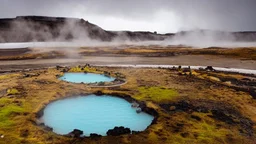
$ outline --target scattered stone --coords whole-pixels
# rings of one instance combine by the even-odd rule
[[[136,134],[140,133],[140,131],[132,131],[132,134]]]
[[[135,102],[133,102],[131,106],[131,107],[135,108],[139,107],[139,104]]]
[[[25,129],[26,130],[21,130],[20,132],[20,136],[23,137],[28,137],[29,133],[29,130]]]
[[[186,133],[181,133],[181,136],[185,138],[189,136],[189,133],[184,132]]]
[[[173,111],[177,108],[175,106],[171,106],[170,109],[170,111]]]
[[[108,136],[117,136],[125,134],[130,134],[131,132],[132,131],[128,128],[124,128],[123,126],[119,127],[116,127],[113,129],[108,130],[107,133]]]
[[[44,109],[42,109],[36,113],[36,118],[41,118],[44,114]]]
[[[214,110],[211,110],[213,116],[212,117],[221,121],[223,121],[229,124],[235,124],[235,122],[231,116],[226,114],[224,114],[226,113],[217,109],[212,109]]]
[[[44,126],[44,130],[49,131],[53,131],[53,128],[52,128],[48,126]]]
[[[198,121],[201,121],[201,118],[195,115],[191,115],[191,119],[192,118]]]
[[[99,138],[103,136],[95,133],[91,133],[90,136],[92,138]]]
[[[74,129],[73,131],[68,134],[68,136],[74,137],[77,138],[81,137],[82,134],[83,136],[83,131],[82,131],[78,129]]]
[[[175,103],[165,104],[160,104],[160,108],[161,107],[165,110],[170,112],[170,107],[175,105],[176,109],[175,111],[183,111],[189,113],[195,112],[206,113],[211,113],[211,115],[207,115],[210,117],[216,120],[218,120],[230,125],[240,125],[241,129],[243,130],[244,134],[248,136],[252,136],[254,134],[253,127],[253,122],[249,119],[245,117],[235,108],[233,106],[226,103],[219,102],[215,102],[211,100],[202,100],[190,101],[182,100],[180,101]],[[200,120],[200,117],[194,116],[193,115],[190,117],[195,119]]]
[[[205,70],[210,71],[215,71],[215,69],[211,66],[207,66],[205,69]]]
[[[201,70],[201,71],[205,69],[201,67],[198,69]]]
[[[34,74],[30,74],[27,73],[23,74],[24,79],[25,78],[32,77],[36,77],[40,75],[39,73]]]
[[[109,77],[110,77],[111,73],[110,75],[110,72],[104,71],[104,76]]]
[[[177,123],[176,126],[179,127],[183,127],[185,125],[182,123]]]
[[[256,89],[251,88],[251,89],[248,90],[250,95],[255,99],[256,97]]]
[[[85,67],[90,67],[90,64],[86,63]]]
[[[141,113],[142,111],[142,109],[141,108],[137,108],[136,113]]]
[[[105,95],[101,92],[103,91],[98,91],[94,94],[97,96]]]
[[[60,69],[65,67],[57,65],[56,68],[57,70],[61,70]]]
[[[175,133],[181,132],[182,128],[183,130],[184,124],[182,123],[177,123],[177,124],[172,126],[173,128],[172,132],[173,131]]]
[[[23,77],[26,78],[31,76],[28,74],[24,74]]]
[[[68,68],[64,68],[61,72],[65,73],[69,71],[69,69]]]
[[[184,68],[183,71],[184,73],[189,72],[191,72],[191,69],[189,68]]]
[[[105,84],[105,82],[98,82],[97,85],[100,86],[104,86]]]

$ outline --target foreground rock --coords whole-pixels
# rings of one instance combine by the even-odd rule
[[[130,134],[131,132],[132,131],[128,128],[124,128],[123,126],[119,127],[116,127],[113,129],[108,130],[107,133],[108,136],[117,136],[125,134]]]
[[[82,131],[78,129],[74,129],[73,131],[68,134],[68,136],[78,138],[82,136],[83,135],[83,131]]]
[[[90,136],[90,138],[99,138],[103,136],[95,133],[91,133]]]

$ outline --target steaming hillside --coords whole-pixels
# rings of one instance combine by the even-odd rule
[[[185,44],[189,41],[197,42],[195,39],[199,40],[200,42],[205,41],[209,41],[213,42],[220,41],[253,42],[256,41],[256,32],[232,32],[211,31],[205,30],[189,31],[181,32],[174,34],[173,33],[165,34],[164,35],[150,32],[141,32],[119,31],[107,31],[89,22],[82,19],[55,17],[29,16],[21,16],[13,19],[0,19],[0,43],[13,42],[23,42],[42,41],[40,42],[49,41],[69,41],[73,40],[84,41],[92,40],[99,41],[138,41],[170,41],[175,43],[173,44]]]
[[[52,17],[30,16],[23,16],[21,17],[17,17],[13,19],[0,19],[0,42],[19,42],[42,41],[60,41],[79,40],[83,40],[87,39],[105,41],[113,41],[114,39],[123,40],[162,40],[166,37],[148,32],[135,32],[123,31],[121,32],[107,31],[89,22],[82,19],[68,18]]]

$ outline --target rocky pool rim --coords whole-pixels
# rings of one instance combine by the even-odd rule
[[[151,126],[157,123],[157,120],[159,116],[159,114],[155,109],[148,107],[147,106],[145,101],[140,101],[133,98],[130,95],[113,92],[109,93],[104,93],[101,91],[97,91],[92,93],[81,92],[83,93],[73,94],[69,94],[63,97],[56,99],[52,100],[45,104],[43,106],[40,110],[35,113],[35,121],[32,121],[35,125],[44,129],[45,131],[52,132],[55,134],[60,136],[71,137],[67,134],[62,135],[54,132],[53,132],[53,128],[46,125],[45,124],[45,123],[40,121],[40,117],[41,119],[43,117],[45,108],[50,104],[57,101],[67,99],[76,97],[80,96],[85,97],[90,95],[101,96],[108,95],[106,96],[121,98],[125,100],[130,103],[135,102],[139,104],[139,108],[141,108],[142,112],[144,112],[152,116],[153,116],[153,118],[152,122],[148,125],[146,129],[142,131],[137,131],[139,132],[128,134],[130,135],[144,132],[145,131]],[[79,138],[89,138],[92,136],[86,136],[84,135]],[[100,136],[105,137],[107,137],[107,135],[105,136],[100,135]],[[70,134],[72,132],[71,130]]]

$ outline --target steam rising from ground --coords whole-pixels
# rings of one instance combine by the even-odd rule
[[[165,43],[165,45],[183,45],[190,46],[196,48],[218,47],[230,48],[245,47],[252,47],[256,46],[256,41],[238,41],[234,34],[229,32],[216,31],[204,30],[196,30],[194,31],[186,32],[182,32],[178,33],[173,37],[165,40],[163,43]]]
[[[196,48],[219,47],[252,47],[256,46],[256,42],[247,42],[237,41],[233,34],[229,32],[225,32],[204,30],[198,30],[186,32],[180,32],[174,35],[159,35],[152,33],[146,35],[158,39],[156,38],[161,38],[164,40],[158,40],[146,41],[139,38],[130,39],[126,33],[122,32],[108,32],[95,25],[91,24],[86,21],[78,19],[70,19],[65,20],[56,27],[41,24],[41,23],[21,20],[15,21],[12,24],[7,36],[5,33],[0,31],[0,41],[4,41],[6,39],[15,39],[23,41],[28,41],[32,40],[34,42],[8,43],[0,43],[0,48],[22,48],[26,47],[37,48],[57,48],[61,47],[68,48],[89,47],[106,46],[111,46],[118,47],[121,45],[130,45],[147,46],[151,45],[168,46],[182,45]],[[47,18],[54,24],[57,18]],[[40,41],[48,41],[46,42],[37,42]],[[104,42],[102,39],[108,40]],[[112,40],[110,37],[114,37]],[[111,39],[110,41],[107,39]]]
[[[166,47],[167,46],[181,46],[181,45],[190,47],[194,48],[198,48],[219,47],[228,48],[249,47],[256,47],[256,42],[244,42],[226,41],[222,41],[210,40],[204,37],[200,39],[200,37],[194,38],[188,37],[183,38],[178,39],[178,38],[169,39],[162,41],[142,41],[138,42],[126,40],[125,41],[121,41],[105,42],[92,40],[82,41],[61,42],[35,42],[15,43],[0,43],[0,49],[11,48],[27,48],[25,47],[41,49],[42,48],[68,48],[89,47],[100,47],[104,46],[109,47],[113,47],[122,48],[123,45],[145,46],[149,46],[154,45]]]

